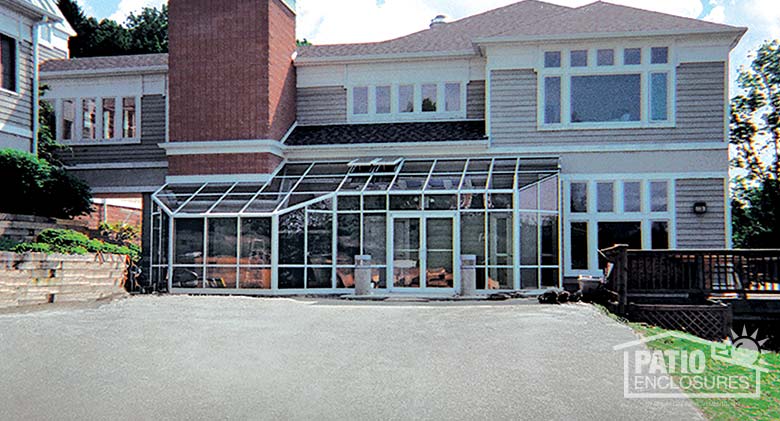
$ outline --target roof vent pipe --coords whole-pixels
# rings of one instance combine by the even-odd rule
[[[430,24],[430,28],[433,28],[445,25],[447,24],[446,20],[448,16],[442,15],[437,15],[436,17],[432,19]]]

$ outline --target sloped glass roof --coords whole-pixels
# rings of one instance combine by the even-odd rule
[[[507,158],[374,160],[372,165],[355,165],[355,161],[347,162],[290,162],[282,166],[265,182],[250,182],[187,184],[166,184],[152,196],[168,215],[180,217],[217,216],[244,216],[280,214],[325,200],[334,196],[364,195],[488,193],[512,193],[559,173],[558,158]]]

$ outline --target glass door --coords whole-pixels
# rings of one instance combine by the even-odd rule
[[[420,249],[421,249],[421,217],[415,217],[413,218],[394,218],[392,225],[393,230],[392,241],[392,280],[394,288],[421,288],[420,269],[422,266]]]
[[[426,242],[425,246],[426,288],[454,288],[454,246],[453,218],[432,218],[425,219],[426,225],[425,234]]]
[[[454,217],[447,215],[430,215],[420,214],[412,215],[394,216],[390,225],[392,232],[392,246],[390,258],[392,279],[392,288],[399,290],[409,289],[413,290],[428,289],[439,291],[455,288],[456,269],[455,260],[457,251],[455,247],[457,243],[454,230]]]

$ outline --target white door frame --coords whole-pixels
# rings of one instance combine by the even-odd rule
[[[389,211],[387,219],[386,255],[387,267],[387,288],[389,292],[411,293],[442,294],[453,294],[460,289],[461,276],[460,271],[460,214],[456,211]],[[452,221],[453,242],[452,246],[453,256],[453,288],[427,288],[427,219],[448,219]],[[395,219],[419,219],[420,223],[419,255],[420,267],[420,288],[396,287],[393,282],[394,262],[394,223]]]

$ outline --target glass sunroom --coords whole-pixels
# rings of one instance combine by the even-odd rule
[[[557,159],[496,158],[428,159],[377,158],[340,162],[287,162],[264,183],[240,182],[166,185],[153,194],[151,272],[153,280],[167,282],[170,292],[256,295],[348,293],[354,286],[355,255],[371,255],[372,287],[383,292],[454,293],[460,289],[461,254],[477,256],[477,288],[484,291],[534,289],[561,285],[560,254],[559,168]]]

